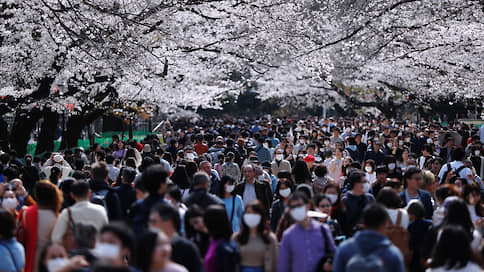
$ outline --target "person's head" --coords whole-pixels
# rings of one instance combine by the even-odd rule
[[[207,174],[207,173],[203,171],[199,171],[193,175],[192,184],[194,189],[204,188],[208,189],[210,184],[210,178]]]
[[[341,189],[339,185],[335,182],[328,182],[324,187],[322,193],[324,194],[330,199],[333,206],[339,206],[342,210],[343,206],[344,208],[341,195]]]
[[[96,239],[98,234],[97,230],[95,226],[91,224],[86,224],[78,222],[77,222],[73,231],[75,243],[78,249],[93,249],[96,243]]]
[[[203,220],[204,210],[196,204],[192,204],[188,209],[185,214],[184,219],[184,223],[186,235],[188,238],[192,237],[197,233],[207,233],[207,230]]]
[[[446,198],[452,196],[459,196],[460,194],[455,186],[456,185],[448,184],[444,184],[440,186],[439,186],[435,192],[435,194],[436,200],[438,204],[443,204]]]
[[[242,172],[243,176],[245,180],[249,182],[253,182],[256,175],[256,172],[253,165],[252,164],[248,164],[244,166],[243,165]]]
[[[287,199],[289,196],[294,190],[294,185],[291,179],[291,176],[289,172],[285,171],[282,171],[278,173],[278,175],[279,181],[276,186],[275,195],[276,193],[277,198]]]
[[[40,255],[39,266],[39,272],[55,271],[62,267],[66,265],[68,260],[68,256],[67,252],[63,246],[59,244],[55,243],[48,242],[46,246],[42,250]]]
[[[233,152],[229,152],[226,154],[225,161],[228,162],[233,162],[234,158],[235,158],[235,154]]]
[[[396,209],[400,208],[401,204],[401,200],[397,193],[392,189],[388,187],[383,187],[380,191],[377,196],[376,201],[384,206],[389,209]]]
[[[156,164],[148,166],[143,172],[141,179],[144,186],[149,194],[152,195],[164,194],[166,191],[168,174],[161,164]]]
[[[376,181],[380,183],[385,183],[388,176],[388,170],[386,166],[382,165],[381,165],[377,167],[375,173],[376,171]]]
[[[38,207],[46,208],[52,211],[56,214],[58,214],[60,210],[63,200],[63,196],[61,192],[57,187],[57,186],[46,180],[40,180],[35,186],[35,196],[37,200]]]
[[[365,161],[365,172],[369,173],[373,173],[376,169],[376,164],[374,160],[370,159],[369,159]]]
[[[15,236],[16,226],[16,221],[15,219],[10,212],[3,208],[0,208],[0,240],[8,240],[14,237]]]
[[[91,175],[94,180],[99,181],[107,181],[109,173],[109,169],[106,163],[104,162],[98,162],[94,164],[91,169]]]
[[[352,192],[357,195],[364,194],[365,192],[365,184],[368,184],[367,179],[365,173],[359,170],[353,170],[355,171],[351,171],[347,178],[347,182],[349,183],[352,188]]]
[[[220,183],[221,193],[220,191],[220,196],[221,198],[225,198],[225,193],[230,193],[228,194],[234,195],[235,183],[235,179],[230,176],[224,175],[226,176],[222,176]]]
[[[341,148],[336,148],[335,150],[335,154],[334,152],[336,158],[339,159],[341,159],[343,155],[343,149]]]
[[[431,162],[431,168],[432,172],[438,174],[442,166],[442,159],[437,157],[438,158],[434,158]]]
[[[326,175],[328,172],[327,167],[324,165],[319,165],[319,164],[315,167],[314,171],[314,175],[315,173],[316,177],[322,178],[322,177],[326,176]]]
[[[161,271],[170,260],[171,252],[172,249],[169,238],[163,232],[147,231],[140,239],[137,244],[136,257],[136,266],[143,271]]]
[[[57,183],[57,182],[60,178],[62,174],[60,167],[54,166],[50,169],[50,174],[49,178],[53,183]]]
[[[473,206],[475,206],[481,203],[481,198],[480,189],[477,187],[473,185],[466,185],[463,190],[462,197],[466,204]]]
[[[207,229],[210,236],[214,239],[226,239],[226,240],[230,239],[231,234],[232,230],[231,224],[229,222],[226,210],[225,210],[224,206],[220,205],[210,205],[206,210],[203,217],[203,221]]]
[[[332,204],[331,200],[327,195],[323,194],[316,194],[314,198],[314,204],[317,209],[323,213],[327,214],[329,215],[331,210]]]
[[[202,171],[206,173],[208,175],[212,174],[211,173],[212,168],[212,164],[208,161],[202,161],[201,163],[200,161],[199,167],[200,171]]]
[[[446,225],[443,229],[432,256],[432,261],[429,267],[436,268],[442,268],[450,270],[459,270],[466,266],[470,262],[474,259],[472,250],[470,245],[471,245],[472,238],[462,226],[456,225]]]
[[[385,233],[387,225],[388,217],[388,213],[382,205],[377,203],[374,203],[367,206],[363,209],[362,221],[365,229],[376,231],[381,233]]]
[[[83,179],[79,179],[79,180],[74,181],[70,187],[71,191],[71,197],[77,202],[88,200],[90,198],[91,192],[89,182]]]
[[[403,177],[405,186],[408,190],[417,191],[421,186],[423,182],[422,171],[418,168],[409,168],[405,173]]]
[[[444,225],[449,225],[453,224],[462,226],[471,236],[472,231],[474,228],[473,222],[472,222],[469,211],[466,204],[462,199],[458,198],[447,198],[444,202],[445,213]]]
[[[301,192],[294,192],[290,197],[288,201],[288,209],[289,207],[291,217],[297,222],[301,222],[305,220],[307,217],[307,211],[310,210],[311,206],[309,199],[305,193]]]
[[[277,161],[282,161],[284,158],[283,150],[281,148],[277,148],[275,151],[274,158]]]
[[[242,219],[242,227],[240,233],[236,236],[236,240],[243,245],[247,244],[249,237],[250,233],[250,229],[256,229],[259,236],[263,239],[265,243],[269,243],[269,231],[267,223],[267,218],[264,207],[261,202],[257,200],[253,200],[253,201],[246,205],[244,213]]]
[[[421,201],[417,200],[412,200],[408,203],[407,207],[407,211],[409,216],[410,221],[413,222],[416,220],[423,219],[425,215],[425,208]]]
[[[181,230],[181,223],[180,214],[174,206],[167,203],[161,203],[152,208],[149,219],[149,227],[152,229],[157,229],[162,231],[170,237],[171,237],[175,234]]]
[[[434,174],[430,171],[425,170],[425,171],[422,172],[423,180],[422,186],[421,187],[422,189],[427,191],[432,194],[434,193],[437,188],[437,183],[435,182],[435,178]]]
[[[134,235],[132,231],[129,227],[124,224],[120,222],[114,222],[103,226],[100,231],[99,242],[105,244],[111,245],[111,247],[105,247],[108,248],[115,248],[118,253],[118,256],[117,260],[121,262],[127,257],[129,258],[134,251]]]
[[[452,151],[452,160],[457,161],[464,161],[466,158],[466,153],[464,149],[465,148],[457,148]]]

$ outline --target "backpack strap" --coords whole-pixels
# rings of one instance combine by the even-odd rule
[[[468,168],[464,165],[461,166],[457,169],[455,173],[457,177],[458,175],[459,177],[460,170],[461,172],[464,168]]]
[[[18,268],[18,266],[14,255],[11,250],[6,243],[2,242],[0,244],[6,248],[9,253],[14,264],[16,271]]]
[[[74,231],[74,225],[75,225],[73,220],[72,213],[70,208],[67,208],[68,214],[68,223],[70,226],[72,231],[73,229]]]
[[[402,214],[401,210],[398,210],[397,220],[395,225],[398,226],[402,225],[401,224]]]
[[[235,201],[236,195],[233,195],[232,198],[233,199],[232,202],[232,210],[230,220],[231,224],[233,221],[235,206]]]
[[[451,165],[452,164],[448,163],[445,165],[447,166],[447,170],[442,177],[442,181],[441,179],[440,183],[444,183],[447,178],[448,174],[452,171]]]

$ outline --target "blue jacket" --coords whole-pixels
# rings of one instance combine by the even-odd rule
[[[0,257],[2,261],[0,263],[0,271],[5,272],[12,272],[23,271],[25,264],[25,254],[24,247],[18,242],[17,242],[15,238],[12,238],[8,240],[0,240]]]
[[[390,240],[383,235],[377,232],[369,230],[361,230],[352,238],[344,242],[337,248],[333,263],[333,272],[342,272],[346,271],[346,265],[351,258],[359,252],[369,254],[373,252],[379,256],[383,262],[384,266],[384,271],[401,272],[405,271],[403,257],[399,249],[392,244]],[[357,246],[361,248],[358,250]]]
[[[425,218],[430,219],[432,219],[433,212],[433,208],[431,198],[431,194],[426,191],[419,189],[418,192],[419,199],[423,204],[425,208]],[[399,194],[400,198],[402,202],[403,207],[406,207],[408,203],[405,194],[406,190],[405,190]]]
[[[255,151],[257,154],[258,159],[260,163],[261,164],[266,161],[271,162],[272,160],[270,152],[268,148],[264,147],[264,146],[259,144],[255,149]]]

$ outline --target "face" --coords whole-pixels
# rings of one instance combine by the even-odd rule
[[[423,182],[423,179],[422,174],[418,173],[413,175],[412,176],[411,178],[407,180],[407,185],[413,189],[415,189],[420,188]]]
[[[50,260],[60,258],[67,258],[68,256],[66,251],[62,246],[57,244],[52,244],[47,250],[46,255],[44,261],[44,265],[48,266],[47,265],[47,261]]]
[[[318,207],[321,212],[324,213],[328,214],[330,213],[331,205],[330,201],[328,199],[324,198],[324,199],[319,202],[321,203],[318,203]]]
[[[338,149],[336,149],[335,154],[335,155],[337,158],[341,158],[342,156],[342,152]]]
[[[157,212],[153,212],[150,214],[149,221],[149,227],[152,228],[160,230],[167,233],[168,232],[170,231],[169,228],[168,222],[167,221],[163,221]]]
[[[332,187],[328,187],[324,193],[327,194],[331,194],[338,195],[338,192],[336,188]]]
[[[171,252],[171,247],[169,239],[164,234],[160,233],[159,232],[156,245],[153,251],[151,263],[152,263],[152,268],[153,270],[157,270],[164,267],[166,263],[170,260]]]
[[[251,166],[248,166],[244,167],[243,171],[243,175],[246,180],[251,180],[255,177],[256,173],[252,167]]]
[[[479,193],[477,192],[472,192],[472,193],[468,195],[467,200],[470,205],[474,206],[478,203],[480,202],[481,197]]]
[[[200,166],[200,170],[208,174],[209,176],[211,172],[211,164],[209,163],[204,163]]]
[[[100,242],[115,245],[120,249],[120,255],[119,257],[121,258],[125,256],[129,256],[129,249],[128,249],[124,247],[121,241],[114,233],[107,231],[108,232],[103,232],[100,236]]]
[[[197,216],[189,219],[189,223],[193,228],[194,229],[198,232],[205,232],[206,227],[205,226],[203,221],[203,217],[199,216]]]
[[[432,164],[432,169],[434,173],[438,173],[440,170],[442,165],[441,164],[439,161],[434,161]]]

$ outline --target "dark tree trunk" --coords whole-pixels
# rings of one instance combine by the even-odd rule
[[[8,146],[9,135],[8,126],[7,122],[2,118],[0,118],[0,149],[4,151],[6,151],[9,149]]]
[[[37,154],[45,152],[50,152],[54,151],[54,141],[57,135],[58,123],[59,116],[57,112],[53,112],[48,109],[44,110],[43,118],[44,120],[41,127],[41,131],[39,137],[36,149]]]
[[[29,112],[17,112],[11,132],[10,137],[10,142],[11,148],[15,149],[20,157],[24,156],[26,154],[28,142],[30,138],[30,134],[35,127],[42,114],[39,109],[34,109]]]
[[[66,149],[73,148],[78,146],[78,141],[80,137],[82,131],[86,124],[85,123],[83,116],[77,115],[73,115],[75,116],[71,116],[67,122],[66,129],[63,133],[61,147],[61,149]]]

